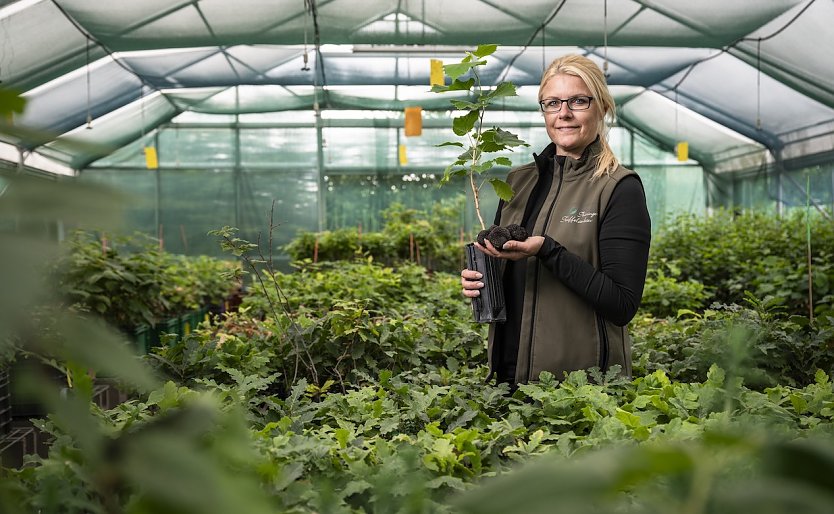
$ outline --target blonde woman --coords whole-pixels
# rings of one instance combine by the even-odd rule
[[[619,364],[624,375],[631,376],[631,343],[626,327],[640,305],[645,280],[651,232],[644,191],[638,175],[620,165],[607,142],[606,118],[613,115],[615,105],[601,70],[590,58],[571,54],[554,60],[542,75],[538,98],[550,143],[531,163],[512,169],[507,179],[516,193],[512,201],[499,203],[495,225],[521,224],[531,236],[524,241],[507,241],[500,250],[487,241],[477,249],[505,261],[502,276],[508,321],[490,325],[489,337],[490,376],[513,385],[537,380],[541,371],[549,371],[561,380],[566,372],[594,367],[604,370]],[[464,296],[477,297],[482,286],[480,274],[471,269],[461,271]]]

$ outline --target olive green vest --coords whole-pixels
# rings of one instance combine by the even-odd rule
[[[631,342],[625,327],[619,327],[599,316],[587,302],[564,285],[532,256],[527,262],[526,279],[516,375],[516,383],[536,381],[542,371],[549,371],[561,380],[566,372],[598,366],[604,369],[619,363],[625,375],[631,376]],[[590,181],[596,159],[588,156],[598,149],[600,143],[594,142],[580,161],[568,157],[562,170],[557,162],[551,187],[535,223],[532,235],[548,235],[573,253],[600,269],[598,238],[600,223],[615,186],[624,177],[635,173],[621,166],[613,172]],[[500,216],[502,226],[521,222],[527,202],[537,181],[539,170],[534,162],[511,171],[507,179],[515,192],[513,199],[504,205]],[[492,357],[494,330],[491,326],[489,337],[489,356]]]

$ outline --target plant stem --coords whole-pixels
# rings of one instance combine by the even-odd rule
[[[479,190],[475,183],[474,174],[470,169],[469,177],[470,179],[470,184],[472,189],[474,202],[475,211],[479,221],[481,228],[481,230],[485,230],[485,224],[480,211],[479,196]]]
[[[472,190],[475,211],[482,230],[486,230],[486,227],[480,209],[479,187],[475,184],[475,168],[478,164],[480,156],[479,145],[481,141],[483,118],[485,112],[485,108],[482,104],[479,110],[478,120],[476,123],[475,135],[470,140],[472,151],[472,162],[469,171],[470,186]],[[473,68],[472,70],[475,80],[476,94],[480,97],[482,90],[479,73]]]

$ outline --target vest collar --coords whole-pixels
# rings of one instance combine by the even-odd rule
[[[567,180],[572,180],[584,175],[589,171],[593,173],[596,163],[596,159],[591,157],[597,155],[601,152],[602,146],[599,134],[596,139],[589,145],[585,149],[579,159],[575,159],[570,157],[565,158],[563,173],[563,178]],[[553,169],[556,152],[556,145],[552,142],[542,150],[541,154],[533,154],[534,161],[539,172],[540,173]]]

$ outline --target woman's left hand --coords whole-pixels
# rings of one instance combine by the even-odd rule
[[[476,247],[486,254],[494,257],[516,261],[536,255],[541,248],[544,241],[544,236],[532,236],[523,241],[517,241],[513,240],[505,242],[502,250],[496,249],[487,239],[485,247],[476,242],[474,243]]]

